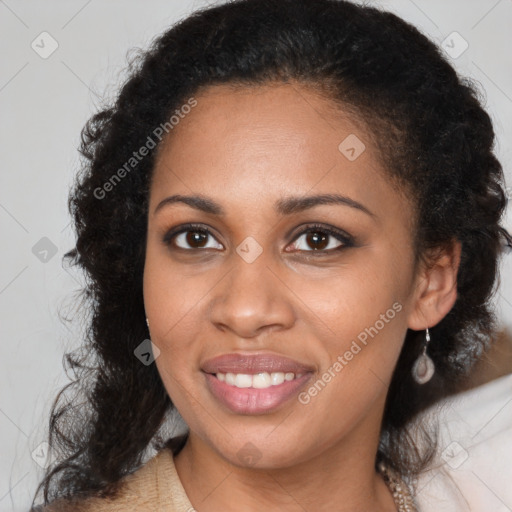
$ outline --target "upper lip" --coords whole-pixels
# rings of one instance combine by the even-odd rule
[[[202,368],[203,371],[210,374],[223,373],[254,374],[265,372],[272,373],[279,372],[300,374],[314,371],[312,367],[284,356],[271,353],[248,354],[236,353],[231,353],[222,355],[209,359],[203,363]]]

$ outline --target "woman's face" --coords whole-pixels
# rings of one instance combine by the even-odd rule
[[[213,86],[196,95],[197,105],[174,126],[157,159],[150,194],[147,249],[144,276],[144,299],[153,343],[161,350],[155,362],[168,393],[195,437],[226,460],[240,466],[283,467],[309,460],[321,452],[350,444],[357,451],[366,440],[377,440],[386,393],[414,307],[415,283],[412,238],[413,209],[382,170],[376,150],[365,132],[327,101],[301,85],[284,85],[233,90],[227,86]]]

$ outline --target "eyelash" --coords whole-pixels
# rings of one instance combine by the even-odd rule
[[[309,250],[298,250],[298,252],[311,253],[314,255],[328,255],[355,245],[354,239],[345,232],[319,224],[309,224],[300,232],[294,237],[292,243],[296,242],[303,235],[313,232],[319,232],[337,239],[342,245],[333,249]],[[171,247],[174,238],[180,234],[188,232],[197,232],[214,237],[211,231],[200,224],[186,224],[169,230],[163,237],[163,243]],[[182,247],[172,247],[173,249],[191,252],[202,250],[200,248],[183,249]]]

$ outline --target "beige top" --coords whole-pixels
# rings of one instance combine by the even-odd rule
[[[57,501],[44,508],[42,512],[125,512],[129,511],[146,512],[195,512],[190,502],[181,483],[174,464],[172,453],[170,449],[163,449],[145,464],[133,473],[124,477],[122,486],[117,497],[113,499],[103,498],[92,498],[71,504],[67,501]]]
[[[170,448],[164,448],[145,464],[133,473],[123,478],[117,497],[111,498],[104,498],[94,497],[72,502],[64,500],[57,500],[46,507],[35,511],[40,512],[126,512],[130,511],[145,512],[197,512],[190,502],[176,470],[172,452]],[[410,512],[416,511],[411,498]]]
[[[512,504],[512,496],[510,455],[512,448],[512,373],[479,387],[449,398],[441,410],[436,406],[425,414],[435,417],[440,424],[439,441],[439,454],[435,456],[432,467],[419,475],[416,487],[415,501],[420,512],[443,512],[492,511],[505,510],[503,503]],[[113,500],[94,498],[76,504],[56,503],[44,508],[42,512],[129,512],[194,512],[176,471],[171,449],[165,448],[138,470],[124,478],[119,497]]]

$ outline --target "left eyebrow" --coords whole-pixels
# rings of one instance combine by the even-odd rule
[[[324,194],[320,195],[299,197],[290,197],[278,200],[275,206],[276,210],[282,215],[288,215],[306,210],[319,205],[338,204],[348,206],[359,210],[373,217],[377,216],[365,206],[358,202],[348,197],[336,194]]]
[[[377,216],[365,206],[358,202],[348,197],[336,194],[322,194],[322,195],[295,197],[293,196],[280,199],[274,205],[275,210],[282,216],[297,213],[321,205],[337,204],[347,206],[361,211],[373,217]],[[157,206],[154,211],[155,214],[166,205],[181,202],[191,207],[212,215],[225,216],[225,211],[223,207],[210,198],[199,195],[194,196],[176,195],[172,195],[162,200]]]

